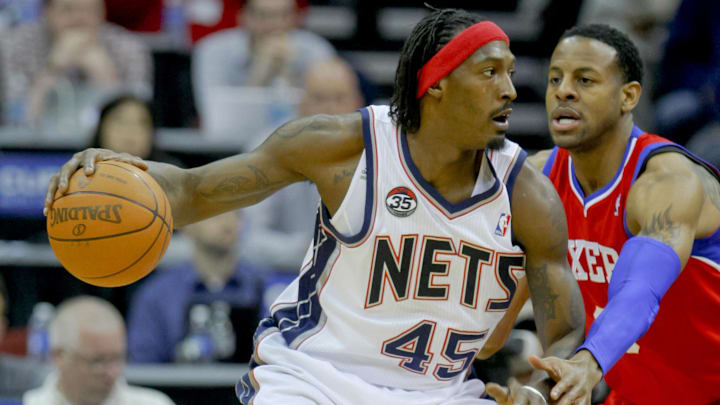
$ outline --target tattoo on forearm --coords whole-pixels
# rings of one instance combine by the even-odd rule
[[[679,235],[680,226],[670,218],[670,212],[672,205],[670,205],[662,212],[653,214],[651,218],[643,225],[641,233],[645,235],[651,235],[664,242],[668,243],[676,239]]]
[[[337,173],[334,175],[333,184],[337,184],[341,181],[346,178],[351,177],[354,175],[354,171],[346,169],[343,169],[341,173]]]
[[[529,285],[535,288],[531,288],[532,301],[534,308],[544,314],[546,320],[556,319],[556,312],[555,303],[559,295],[553,291],[547,272],[547,265],[543,265],[530,269],[527,274]]]
[[[256,192],[271,189],[278,185],[282,184],[282,182],[274,182],[270,181],[267,175],[260,169],[252,165],[247,166],[253,173],[255,178],[253,182],[249,177],[241,176],[237,176],[227,177],[223,179],[209,192],[199,192],[203,197],[208,198],[215,196],[228,195],[235,195],[245,193]]]
[[[559,255],[566,255],[568,250],[567,237],[568,232],[567,225],[567,218],[564,210],[559,208],[551,211],[550,221],[552,225],[553,231],[552,235],[553,243],[548,248],[550,251],[555,252]]]
[[[573,287],[570,298],[570,312],[571,322],[576,325],[581,325],[582,328],[584,328],[585,315],[585,311],[584,304],[580,290],[577,286],[576,281],[572,275],[568,274],[569,279],[570,277],[569,283],[573,283]]]
[[[250,181],[247,177],[241,176],[236,176],[223,179],[215,186],[211,192],[207,193],[201,193],[205,198],[210,197],[214,195],[223,195],[236,194],[243,191],[249,189],[248,185]]]

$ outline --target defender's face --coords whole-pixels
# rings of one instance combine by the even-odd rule
[[[454,121],[454,126],[460,125],[458,133],[465,137],[466,147],[481,148],[503,145],[505,135],[509,128],[509,117],[512,111],[511,104],[517,95],[511,79],[514,69],[515,58],[505,41],[493,41],[481,47],[447,76],[441,80],[440,85],[443,91],[441,102],[449,119]]]
[[[546,92],[546,109],[550,132],[555,145],[572,150],[590,150],[602,140],[602,135],[606,133],[619,122],[621,115],[621,100],[623,75],[616,60],[618,54],[614,48],[598,40],[576,36],[562,39],[555,49],[552,56],[548,74],[548,82]]]

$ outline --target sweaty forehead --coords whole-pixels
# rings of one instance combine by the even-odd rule
[[[515,58],[506,42],[499,40],[488,43],[477,49],[467,60],[471,63],[481,63],[490,60],[503,60],[510,63],[514,62]]]
[[[616,60],[617,56],[617,52],[613,47],[598,40],[590,38],[578,36],[573,36],[564,39],[557,45],[552,55],[551,62],[551,67],[564,69],[591,68],[601,71],[607,69],[615,69],[617,65]]]

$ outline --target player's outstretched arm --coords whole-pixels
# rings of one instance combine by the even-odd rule
[[[545,362],[568,358],[583,341],[584,333],[584,310],[580,290],[569,268],[567,260],[568,236],[566,217],[560,200],[551,183],[530,162],[526,162],[517,179],[512,197],[513,229],[516,238],[523,246],[526,253],[526,272],[539,338],[544,348]],[[560,374],[550,367],[542,368],[533,374],[531,386],[548,398],[553,384],[548,375],[556,382],[571,382],[571,388],[560,398],[559,404],[589,403],[591,392],[596,382],[591,370],[578,367],[568,368]],[[542,403],[537,391],[527,387],[518,387],[511,395],[517,404]]]
[[[240,154],[192,169],[182,169],[171,165],[155,162],[146,162],[136,157],[102,149],[88,149],[74,155],[50,181],[45,203],[46,211],[51,205],[56,191],[65,192],[69,178],[80,166],[84,167],[88,176],[94,172],[95,162],[105,160],[122,160],[147,170],[158,182],[167,194],[172,206],[173,218],[177,227],[228,211],[257,203],[280,188],[297,181],[308,180],[315,182],[326,205],[332,210],[339,205],[346,190],[342,188],[344,182],[350,183],[346,172],[352,173],[362,152],[363,144],[360,113],[339,116],[319,115],[291,121],[278,129],[257,149],[248,153]]]
[[[695,238],[715,230],[720,219],[720,213],[712,207],[712,200],[706,197],[706,191],[714,189],[717,196],[720,185],[709,173],[678,153],[664,153],[651,158],[644,173],[636,180],[629,193],[626,205],[626,222],[629,229],[635,236],[625,242],[613,270],[613,274],[608,289],[608,304],[592,325],[578,355],[584,352],[593,354],[586,360],[597,363],[606,374],[636,340],[642,337],[651,325],[659,309],[661,299],[679,275],[689,258]],[[700,221],[704,211],[715,216],[715,221]],[[701,227],[709,228],[698,232]]]

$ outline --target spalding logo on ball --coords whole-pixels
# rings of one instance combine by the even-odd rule
[[[151,176],[137,167],[117,161],[97,162],[95,173],[87,177],[82,168],[75,172],[69,180],[68,189],[64,195],[57,194],[47,217],[47,230],[51,246],[60,263],[72,274],[79,279],[93,285],[105,287],[115,287],[130,284],[144,277],[154,269],[166,250],[172,235],[173,225],[170,204],[163,190]]]

